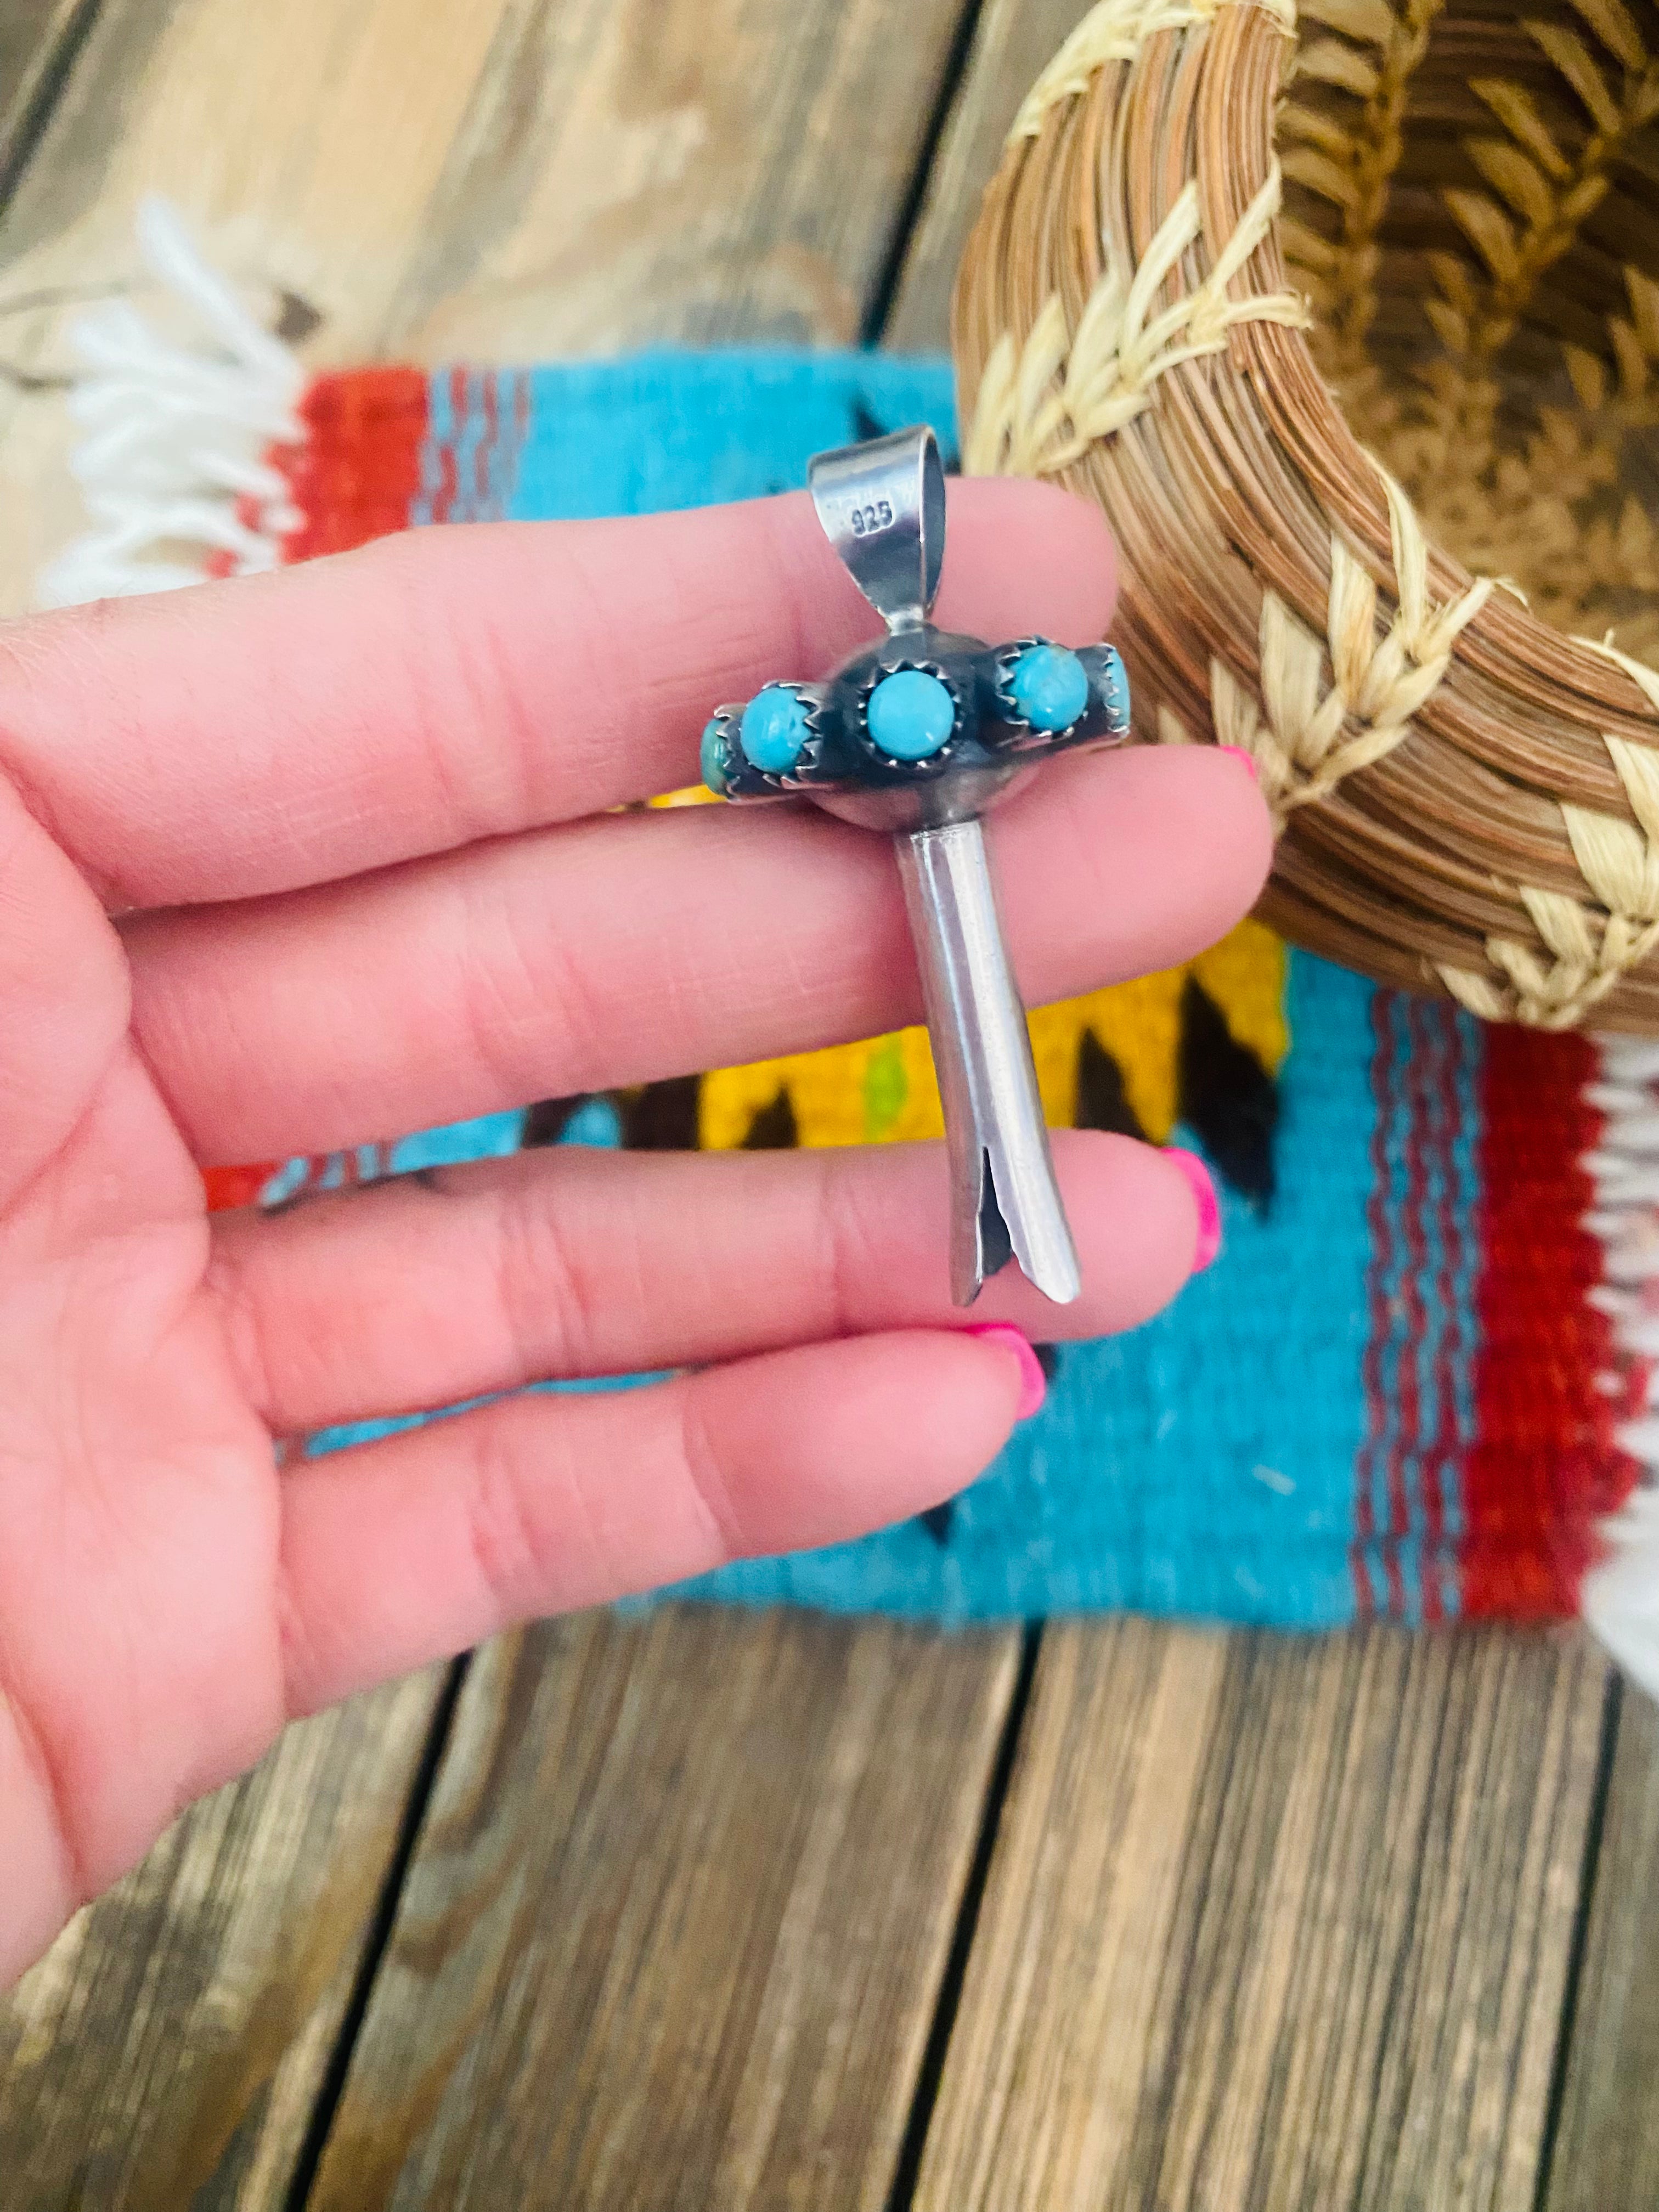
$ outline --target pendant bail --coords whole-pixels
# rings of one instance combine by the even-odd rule
[[[865,597],[896,635],[926,624],[939,586],[945,549],[946,479],[932,428],[917,425],[865,443],[820,453],[809,465],[809,486],[817,516],[830,544]]]

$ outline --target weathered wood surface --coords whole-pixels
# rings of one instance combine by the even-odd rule
[[[896,1626],[677,1607],[632,1625],[601,1616],[555,1625],[492,1647],[470,1676],[311,2200],[311,2212],[421,2206],[532,2212],[884,2205],[1017,1661],[1015,1637],[933,1638]]]
[[[1045,1643],[915,2199],[928,2212],[1159,2207],[1159,2212],[1466,2207],[1531,2212],[1596,1779],[1607,1668],[1583,1637],[1488,1633],[1429,1639],[1386,1629],[1313,1643],[1127,1625],[1052,1632]]]
[[[0,0],[0,214],[3,213],[7,184],[27,154],[28,135],[50,108],[58,70],[78,27],[86,18],[90,0]]]
[[[1419,1645],[1385,1632],[1327,1645],[1279,1645],[1123,1625],[1050,1634],[927,2146],[917,2203],[932,2207],[1531,2206],[1562,2058],[1557,2037],[1594,1808],[1602,1670],[1578,1644],[1489,1635]],[[1015,1671],[1013,1639],[945,1644],[891,1629],[669,1613],[646,1624],[573,1622],[495,1649],[471,1682],[325,2149],[313,2204],[884,2204]],[[957,0],[915,0],[896,37],[890,0],[106,0],[0,228],[0,303],[28,289],[131,279],[137,196],[160,188],[257,297],[289,289],[319,315],[307,358],[543,356],[665,337],[848,339],[868,316],[944,75]],[[387,1694],[382,1742],[357,1711],[292,1737],[259,1778],[190,1817],[124,1891],[79,1922],[3,2015],[0,2203],[38,2205],[283,2204],[431,1712],[429,1683]],[[1644,1885],[1658,1820],[1650,1716],[1627,1700],[1551,2173],[1553,2207],[1659,2202],[1651,1919]],[[1024,86],[1082,12],[1085,0],[985,0],[885,328],[891,343],[939,345],[956,254]],[[23,603],[34,568],[78,526],[59,400],[0,387],[0,610]],[[0,356],[37,372],[64,365],[63,314],[0,319]],[[0,1],[0,64],[21,12]]]
[[[394,1855],[444,1678],[428,1673],[290,1729],[257,1772],[191,1809],[128,1881],[82,1913],[9,1996],[0,1996],[0,2204],[15,2212],[180,2212],[191,2205],[246,2208],[281,2205],[326,2071]]]
[[[1640,1692],[1626,1687],[1619,1700],[1610,1791],[1593,1881],[1584,1959],[1572,2018],[1564,2103],[1550,2160],[1547,2212],[1607,2212],[1659,2205],[1659,1709]]]
[[[322,318],[307,347],[316,362],[397,353],[538,354],[658,336],[851,336],[884,261],[943,64],[954,10],[935,0],[914,11],[898,55],[876,40],[877,1],[785,10],[735,0],[714,10],[426,5],[411,34],[408,9],[302,0],[276,23],[221,0],[109,1],[18,198],[6,289],[131,272],[131,209],[141,190],[166,190],[222,266],[297,295]],[[964,1644],[734,1617],[714,1629],[722,1665],[705,1684],[699,1783],[655,1875],[702,1898],[701,1929],[738,1940],[745,1904],[773,1897],[780,1917],[744,1940],[734,1997],[718,1951],[664,1939],[644,1954],[637,2000],[614,1988],[623,2062],[596,2072],[568,2017],[566,2053],[609,2163],[657,2165],[647,2130],[662,2107],[638,2095],[665,1972],[684,1988],[679,2027],[656,2052],[672,2085],[690,2078],[706,2126],[692,2149],[767,2202],[773,2174],[822,2157],[827,2202],[878,2201],[893,2160],[1015,1662],[1012,1636]],[[468,1751],[490,1737],[507,1761],[538,1749],[545,1704],[570,1692],[569,1637],[599,1641],[641,1723],[605,1759],[610,1823],[674,1784],[654,1761],[678,1692],[679,1661],[664,1631],[580,1626],[489,1655],[467,1692],[467,1730],[443,1772],[446,1805],[477,1786]],[[363,2164],[404,2154],[416,2126],[380,2034],[364,2042],[319,2187],[366,2203]],[[74,527],[74,504],[61,480],[61,412],[48,398],[0,423],[0,471],[22,469],[38,532],[29,566]],[[501,2006],[517,1959],[462,1940],[442,1969],[452,2032]],[[545,1803],[509,1803],[468,1865],[483,1880],[485,1859],[525,1875],[524,1822],[544,1843]],[[460,2113],[476,2112],[462,2079],[439,2110],[421,2156],[457,2156]],[[730,2109],[701,2081],[704,2042],[729,2027]],[[781,1698],[739,1727],[721,1723],[728,1677]],[[34,368],[60,365],[63,319],[39,317],[25,331]],[[545,2083],[526,2080],[503,2111],[554,2124]],[[281,2202],[292,2174],[292,2142],[261,2161],[267,2202]],[[449,2045],[434,2016],[403,2054],[441,2069]],[[597,1890],[584,1941],[594,1974],[614,1937]],[[376,1984],[373,2031],[410,1969],[398,1949]],[[708,1833],[742,1845],[730,1867],[708,1863]],[[613,1870],[624,1887],[652,1879],[623,1852]],[[891,1857],[877,1891],[860,1888],[878,1852]],[[827,1827],[840,1789],[849,1826],[837,1841]],[[392,2100],[385,2130],[362,2126],[380,2096]],[[424,1849],[410,1900],[432,1898]],[[744,2045],[738,2018],[751,1997],[759,2007]]]
[[[696,7],[641,0],[298,0],[252,9],[242,0],[106,0],[0,233],[0,296],[140,277],[131,225],[142,194],[161,191],[183,211],[212,260],[265,295],[291,291],[320,317],[304,351],[319,365],[377,358],[546,358],[665,339],[853,340],[887,260],[940,87],[959,0],[908,0],[902,38],[893,37],[889,0],[699,0]],[[0,547],[0,611],[29,604],[33,576],[78,524],[61,401],[0,389],[0,500],[21,521]],[[67,368],[66,310],[5,319],[7,356],[32,374]]]
[[[957,264],[979,210],[981,198],[1000,162],[1006,135],[1027,90],[1091,6],[1092,0],[984,0],[928,174],[915,225],[907,245],[893,313],[884,334],[884,343],[904,351],[948,348],[950,299]]]

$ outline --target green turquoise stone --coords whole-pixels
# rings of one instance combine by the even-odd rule
[[[806,708],[793,690],[782,684],[769,684],[744,707],[739,727],[739,741],[744,756],[754,768],[769,774],[785,775],[796,766],[810,734]]]
[[[1036,731],[1054,734],[1070,727],[1085,713],[1089,702],[1089,678],[1077,653],[1048,643],[1028,647],[1015,661],[1007,683],[1008,696],[1018,717]]]
[[[872,739],[882,751],[896,760],[918,761],[933,757],[948,743],[956,725],[956,707],[951,693],[940,679],[923,670],[901,670],[883,678],[873,689],[867,708],[867,725]]]
[[[701,742],[700,765],[702,781],[708,789],[719,796],[724,796],[727,787],[726,745],[722,722],[717,716],[706,725]]]

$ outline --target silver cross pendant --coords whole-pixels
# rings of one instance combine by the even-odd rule
[[[805,797],[840,818],[894,838],[945,1120],[951,1189],[951,1280],[953,1300],[964,1307],[1012,1257],[1051,1302],[1070,1303],[1081,1288],[1076,1252],[1055,1181],[1027,1027],[1003,939],[981,817],[1057,751],[1121,743],[1129,732],[1129,690],[1120,655],[1108,645],[1074,652],[1034,635],[1000,646],[933,628],[930,617],[945,556],[945,482],[933,433],[923,426],[817,456],[808,466],[811,495],[829,541],[887,628],[887,637],[854,654],[822,682],[773,682],[746,703],[719,708],[704,733],[702,769],[710,790],[734,802]]]

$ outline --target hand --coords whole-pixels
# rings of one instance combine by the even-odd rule
[[[14,623],[0,633],[0,1978],[16,1973],[78,1905],[131,1864],[182,1806],[256,1760],[287,1720],[526,1618],[682,1577],[741,1553],[828,1542],[916,1512],[971,1480],[1010,1433],[1021,1376],[1007,1348],[963,1334],[945,1291],[946,1176],[933,1148],[695,1157],[556,1151],[394,1182],[270,1218],[205,1215],[199,1167],[338,1147],[547,1097],[654,1079],[892,1029],[920,1012],[896,874],[886,842],[805,810],[606,811],[693,780],[707,710],[781,673],[818,674],[872,626],[800,498],[647,521],[431,530],[287,574]],[[1265,811],[1236,763],[1198,750],[1056,763],[992,825],[1010,936],[1028,999],[1049,1000],[1191,955],[1249,908],[1269,854]],[[973,1316],[1091,1335],[1139,1322],[1179,1287],[1195,1247],[1194,1203],[1175,1165],[1127,1139],[1078,1133],[1056,1147],[1086,1290],[1064,1313],[1004,1274]],[[1051,489],[990,482],[956,486],[940,621],[984,635],[1097,639],[1111,612],[1111,550],[1096,515]],[[513,1390],[537,1378],[668,1368],[699,1370],[632,1393],[519,1396],[324,1461],[283,1460],[279,1441],[321,1425]]]

